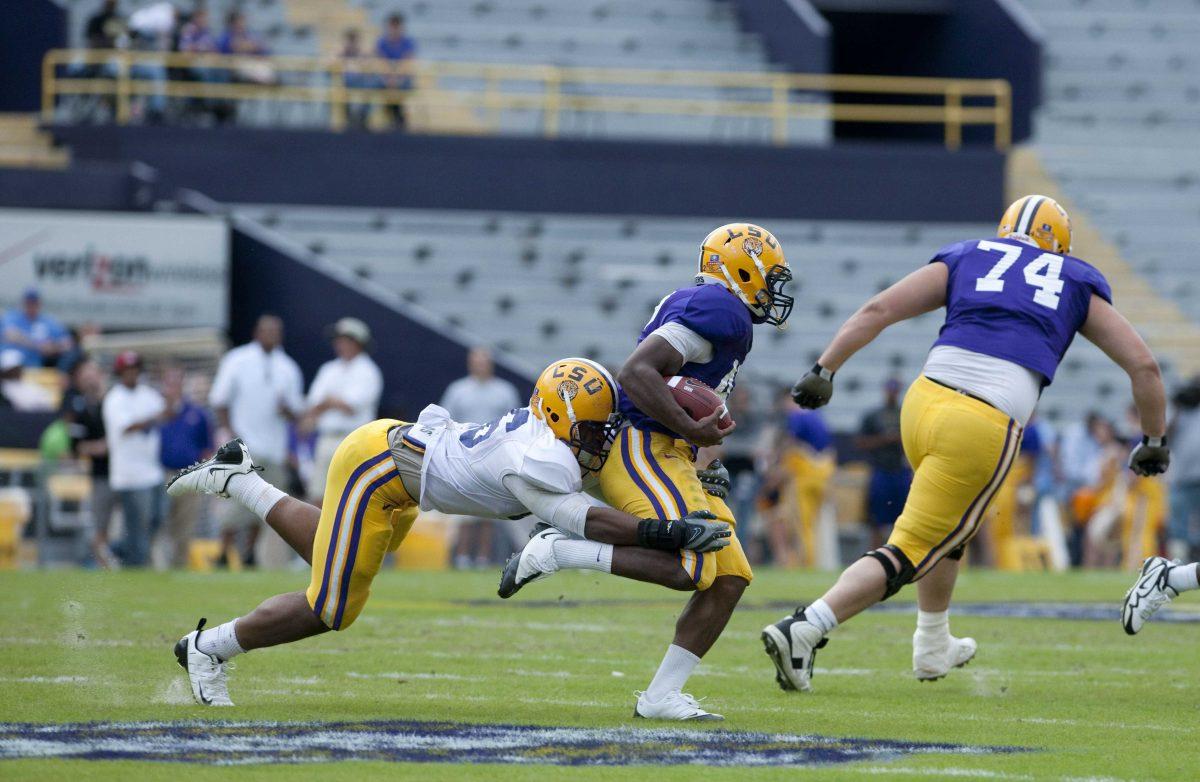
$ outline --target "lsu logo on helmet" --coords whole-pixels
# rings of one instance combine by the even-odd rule
[[[1068,214],[1054,199],[1040,195],[1027,195],[1010,204],[1002,217],[997,232],[999,238],[1011,237],[1030,240],[1046,251],[1057,254],[1069,254],[1072,249],[1072,232]]]
[[[549,364],[536,381],[529,405],[532,413],[549,426],[555,437],[569,446],[575,454],[584,474],[601,470],[623,419],[618,412],[618,386],[607,370],[596,362],[582,358],[566,358]]]
[[[715,228],[704,240],[700,250],[697,282],[713,279],[723,284],[749,308],[755,322],[770,324],[783,329],[794,303],[794,298],[783,292],[783,288],[793,277],[778,241],[762,227],[747,223],[732,223]]]

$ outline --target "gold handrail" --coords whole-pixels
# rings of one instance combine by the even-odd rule
[[[1006,150],[1011,142],[1011,87],[1006,80],[755,72],[652,70],[470,62],[410,61],[399,63],[373,58],[354,59],[287,55],[270,57],[107,50],[50,50],[44,57],[42,72],[42,112],[45,120],[52,121],[59,98],[65,95],[110,96],[118,124],[132,119],[133,98],[153,96],[234,101],[284,101],[327,106],[331,130],[344,130],[350,105],[398,105],[419,95],[422,107],[467,109],[481,116],[480,132],[499,132],[503,110],[540,112],[542,134],[550,138],[560,135],[562,111],[767,119],[773,144],[787,145],[793,121],[878,122],[941,125],[947,149],[961,148],[964,126],[991,126],[996,149]],[[273,75],[269,83],[251,83],[235,76],[251,63]],[[406,89],[360,84],[361,77],[401,77],[409,81]],[[71,70],[94,66],[85,77]],[[694,96],[695,89],[711,93]],[[864,102],[847,100],[853,94]]]

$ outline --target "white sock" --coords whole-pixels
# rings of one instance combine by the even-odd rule
[[[287,496],[284,492],[262,479],[255,470],[249,473],[236,475],[231,478],[227,486],[227,491],[230,497],[264,521],[270,510],[282,499]]]
[[[613,550],[613,545],[584,540],[563,539],[554,541],[553,546],[555,558],[560,568],[567,569],[589,569],[607,573],[611,573]]]
[[[808,622],[818,628],[823,636],[826,635],[838,626],[838,621],[833,611],[823,599],[818,599],[805,608],[804,615]]]
[[[675,692],[680,692],[685,683],[700,660],[696,655],[677,645],[671,643],[653,679],[645,692],[646,699],[651,702],[659,702],[665,697]]]
[[[1193,590],[1200,588],[1200,583],[1198,583],[1197,567],[1197,563],[1191,563],[1186,565],[1175,566],[1168,573],[1167,582],[1169,586],[1177,592],[1181,592]]]
[[[201,652],[218,657],[223,662],[245,652],[237,640],[235,629],[235,625],[238,620],[234,619],[217,627],[202,631],[196,639],[196,647]]]
[[[939,636],[949,636],[949,611],[929,612],[918,610],[917,632],[923,635],[932,637]]]

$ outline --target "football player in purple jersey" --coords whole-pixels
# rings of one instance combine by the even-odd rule
[[[1019,451],[1022,432],[1077,332],[1093,342],[1128,374],[1144,437],[1129,456],[1129,468],[1141,476],[1163,473],[1168,465],[1164,388],[1156,359],[1130,323],[1113,307],[1110,285],[1096,268],[1071,255],[1071,226],[1066,212],[1049,197],[1031,194],[1013,203],[1003,215],[996,237],[955,243],[939,250],[929,263],[871,299],[845,322],[814,366],[793,388],[793,397],[800,406],[814,409],[830,402],[835,374],[848,359],[893,324],[945,306],[945,322],[920,374],[907,391],[900,414],[904,451],[914,470],[913,484],[888,542],[852,564],[822,597],[763,630],[762,641],[776,668],[776,680],[784,690],[810,690],[814,656],[833,628],[916,580],[919,610],[913,655],[914,672],[919,680],[936,680],[969,661],[977,649],[974,640],[950,635],[948,610],[964,545],[972,538]]]

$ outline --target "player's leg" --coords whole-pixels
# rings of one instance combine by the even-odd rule
[[[843,572],[835,585],[818,600],[763,630],[763,642],[777,669],[777,682],[785,689],[808,690],[815,651],[824,645],[826,636],[841,623],[900,590],[904,585],[927,575],[945,556],[961,546],[975,534],[984,514],[1019,451],[1021,427],[994,408],[920,378],[910,388],[901,411],[905,453],[916,469],[911,490],[887,544],[866,554]]]
[[[942,678],[953,668],[962,667],[974,657],[977,647],[973,638],[958,638],[951,635],[949,625],[949,608],[964,548],[960,546],[941,560],[917,583],[918,605],[917,627],[913,637],[913,670],[919,681],[933,681]]]
[[[1200,588],[1197,576],[1198,563],[1178,564],[1159,556],[1153,556],[1146,559],[1136,581],[1126,594],[1122,606],[1122,625],[1126,633],[1132,635],[1138,633],[1144,624],[1160,609],[1169,603],[1182,592]]]

